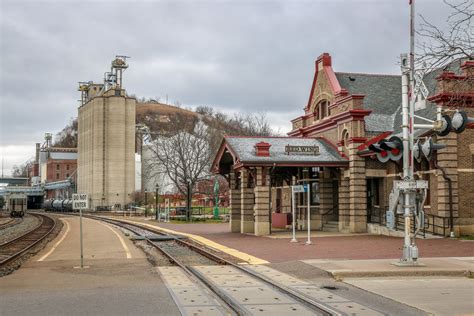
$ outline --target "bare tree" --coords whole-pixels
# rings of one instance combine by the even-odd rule
[[[28,176],[28,172],[29,162],[27,162],[20,165],[13,165],[11,173],[13,177],[26,177]]]
[[[417,61],[422,67],[428,71],[444,67],[453,61],[461,58],[470,59],[474,59],[474,45],[473,40],[474,34],[472,22],[474,13],[473,9],[474,3],[470,0],[463,0],[459,1],[451,0],[442,1],[446,4],[451,12],[448,16],[445,27],[434,24],[421,15],[422,22],[417,32],[420,36],[422,41],[419,43],[418,47],[421,51]]]
[[[193,188],[198,181],[208,176],[211,160],[211,152],[208,137],[208,128],[203,122],[199,121],[194,127],[192,131],[181,130],[177,125],[175,135],[158,135],[151,141],[151,145],[153,156],[164,171],[167,176],[176,187],[181,194],[188,197],[187,202],[188,217],[191,206],[191,199]]]
[[[77,137],[78,123],[77,118],[71,118],[69,124],[64,127],[60,132],[56,134],[54,145],[55,147],[76,148],[77,146]]]

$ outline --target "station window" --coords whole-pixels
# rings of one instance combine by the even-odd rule
[[[57,170],[60,170],[60,164],[57,164],[56,167]]]
[[[70,173],[66,174],[66,176],[68,179],[70,175],[68,174]]]
[[[60,174],[58,172],[56,175],[56,179],[59,179],[60,178]]]
[[[66,170],[70,170],[70,167],[68,163],[66,166]]]

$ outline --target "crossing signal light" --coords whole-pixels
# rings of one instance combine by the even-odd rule
[[[440,129],[435,132],[440,136],[445,136],[449,134],[451,132],[452,128],[452,121],[450,116],[446,115],[442,115],[441,119],[441,123],[442,125]]]
[[[390,159],[387,151],[381,148],[381,144],[380,144],[383,140],[378,143],[377,143],[369,145],[369,150],[373,151],[376,155],[377,158],[380,162],[385,163]]]
[[[413,151],[413,156],[418,163],[420,163],[422,159],[422,146],[419,140],[414,144]]]
[[[402,140],[398,137],[397,136],[393,136],[387,141],[383,141],[380,145],[382,149],[386,150],[389,158],[394,161],[397,161],[401,159],[403,151],[403,144]]]
[[[445,148],[448,145],[442,144],[438,144],[433,142],[432,138],[431,137],[427,139],[421,147],[422,149],[423,155],[425,156],[427,160],[431,160],[433,156],[433,155],[437,150]]]
[[[474,123],[474,118],[470,118],[465,111],[456,111],[453,116],[451,121],[452,127],[456,133],[460,133],[464,131],[469,123]]]
[[[381,140],[377,143],[369,145],[369,150],[375,153],[377,158],[380,162],[385,163],[390,160],[397,161],[401,159],[403,151],[403,143],[399,136],[393,136],[387,140]]]

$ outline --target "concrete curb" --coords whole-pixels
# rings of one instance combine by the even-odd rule
[[[422,270],[420,271],[326,271],[336,280],[340,280],[346,278],[359,278],[382,277],[417,277],[424,276],[461,277],[465,276],[466,277],[473,275],[473,271],[463,270]]]

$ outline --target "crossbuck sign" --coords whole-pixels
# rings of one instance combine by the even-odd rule
[[[88,194],[73,194],[72,197],[73,202],[72,207],[75,210],[85,210],[89,208],[89,203]]]

